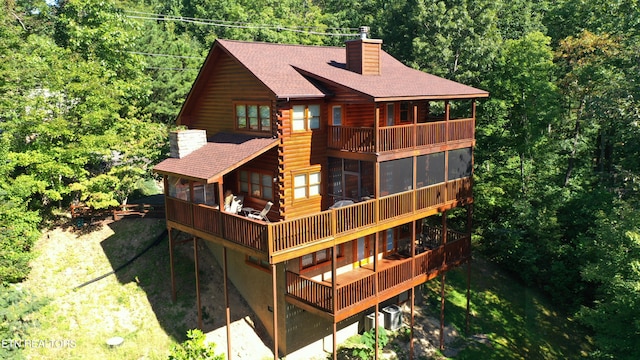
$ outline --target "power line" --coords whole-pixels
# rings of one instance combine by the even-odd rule
[[[140,15],[125,15],[127,18],[160,21],[174,21],[191,23],[201,25],[233,28],[254,29],[285,31],[309,34],[310,35],[354,37],[360,35],[356,33],[321,32],[319,31],[305,30],[305,27],[291,28],[293,27],[285,27],[277,25],[269,25],[265,24],[259,25],[241,22],[232,22],[221,20],[216,20],[195,18],[158,14],[144,13],[132,11],[124,11],[133,14],[142,14]],[[349,28],[344,30],[353,30]]]
[[[192,70],[197,71],[201,69],[195,68],[179,68],[161,67],[145,67],[145,69],[160,70],[164,70],[183,71],[188,71]]]
[[[127,51],[127,53],[142,55],[152,56],[157,57],[174,57],[178,58],[195,59],[203,59],[206,57],[196,56],[188,56],[176,55],[162,54],[150,53],[131,51]]]
[[[216,23],[222,23],[239,25],[260,26],[269,27],[274,28],[279,26],[275,25],[261,24],[258,25],[247,22],[237,21],[224,20],[220,19],[209,19],[188,17],[182,16],[168,15],[156,13],[152,13],[130,10],[124,10],[125,13],[137,14],[155,17],[166,17],[164,18],[182,19],[205,22]],[[358,31],[360,28],[336,27],[325,27],[328,29],[339,31]],[[315,28],[310,26],[290,26],[286,29],[306,29]]]

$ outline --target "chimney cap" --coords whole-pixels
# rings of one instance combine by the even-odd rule
[[[360,38],[363,39],[367,39],[367,35],[370,31],[370,27],[366,26],[360,26],[359,28],[360,34]]]

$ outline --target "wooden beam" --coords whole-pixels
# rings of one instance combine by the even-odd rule
[[[184,232],[196,236],[202,239],[228,248],[232,250],[258,258],[266,260],[268,259],[266,253],[225,239],[194,228],[190,226],[184,225],[174,221],[167,220],[167,225]]]
[[[223,246],[223,283],[224,287],[225,309],[226,332],[227,340],[227,358],[230,360],[232,359],[231,334],[230,329],[231,324],[230,317],[230,310],[228,288],[228,271],[227,252],[227,248]]]
[[[173,229],[170,227],[168,227],[169,243],[170,270],[171,286],[171,294],[172,302],[175,303],[177,299],[176,291],[175,272],[174,266],[173,239]]]
[[[445,348],[444,343],[444,319],[445,297],[445,281],[446,275],[444,272],[441,276],[441,302],[440,325],[439,348],[442,352]]]
[[[414,337],[415,315],[415,287],[412,287],[410,291],[411,310],[410,327],[410,360],[414,360]]]
[[[278,321],[277,316],[278,318],[277,293],[277,279],[276,275],[277,273],[277,269],[276,264],[271,264],[272,282],[272,291],[273,303],[272,307],[273,315],[273,352],[274,360],[278,360]]]
[[[195,271],[196,293],[197,308],[198,324],[198,328],[203,329],[201,301],[199,285],[199,274],[198,251],[198,237],[193,237],[194,255]]]
[[[374,293],[376,294],[375,298],[376,298],[374,315],[375,337],[375,354],[374,359],[378,360],[378,347],[379,341],[378,339],[379,335],[378,331],[379,323],[378,315],[379,309],[378,293],[379,295],[378,272],[378,263],[379,241],[379,232],[376,232],[374,240],[374,257],[373,270],[375,275],[374,278]]]
[[[334,245],[332,248],[331,270],[332,284],[332,309],[333,313],[337,313],[337,272],[336,268],[337,260],[336,246]],[[337,360],[337,327],[335,318],[333,322],[332,343],[332,348],[333,360]]]

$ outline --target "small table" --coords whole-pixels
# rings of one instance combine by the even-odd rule
[[[242,213],[246,216],[247,216],[252,213],[255,212],[255,209],[251,207],[243,207],[241,210]]]

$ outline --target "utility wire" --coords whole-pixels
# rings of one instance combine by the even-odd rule
[[[127,51],[127,53],[142,55],[154,56],[161,57],[174,57],[178,58],[195,59],[203,59],[206,57],[196,56],[190,56],[174,55],[164,54],[150,53],[131,51]]]
[[[184,19],[203,22],[217,23],[254,26],[261,26],[269,28],[277,28],[278,26],[263,24],[256,25],[248,22],[234,21],[225,20],[219,19],[209,19],[188,17],[182,16],[168,15],[156,13],[141,12],[141,11],[126,10],[123,12],[134,14],[149,16],[156,18],[171,18],[180,20]],[[342,28],[336,27],[328,27],[325,29],[329,29],[337,31],[358,31],[358,28],[350,28],[346,27]],[[288,29],[309,29],[314,27],[306,26],[289,26]]]
[[[142,13],[142,15],[125,15],[127,18],[160,21],[174,21],[191,23],[201,25],[235,28],[250,29],[259,29],[294,32],[312,35],[351,37],[357,36],[360,34],[354,33],[323,32],[308,30],[304,30],[304,28],[297,28],[285,27],[277,25],[258,25],[249,23],[235,22],[229,22],[220,20],[216,20],[193,18],[178,16],[174,16],[158,14],[150,14]],[[137,12],[129,12],[133,14]]]
[[[145,69],[160,70],[167,70],[186,71],[196,71],[201,69],[195,68],[180,68],[162,67],[145,67]]]

